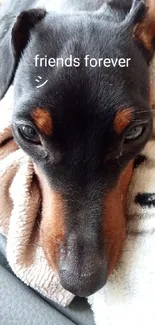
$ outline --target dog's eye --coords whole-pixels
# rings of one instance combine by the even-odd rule
[[[135,140],[140,137],[143,133],[146,127],[147,126],[141,125],[136,125],[138,126],[131,127],[128,131],[125,136],[125,142],[133,140]]]
[[[22,125],[18,127],[19,129],[19,133],[20,131],[21,136],[29,141],[33,142],[34,143],[38,144],[40,143],[40,139],[39,135],[36,130],[32,127],[28,125]]]

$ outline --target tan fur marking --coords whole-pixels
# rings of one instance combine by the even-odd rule
[[[134,29],[133,37],[136,39],[137,39],[142,42],[145,48],[150,51],[153,51],[153,46],[152,42],[154,37],[155,37],[155,1],[153,0],[146,0],[146,4],[148,8],[148,10],[146,16],[143,21],[137,24]]]
[[[147,50],[152,51],[152,37],[153,33],[152,32],[151,27],[148,27],[150,26],[145,23],[147,22],[145,22],[137,24],[134,30],[134,34],[133,35],[135,39],[137,39],[142,42],[144,46]]]
[[[131,162],[122,173],[118,182],[117,186],[107,195],[104,206],[103,222],[102,227],[102,241],[105,248],[108,261],[108,274],[110,275],[116,266],[122,251],[123,244],[126,234],[125,210],[127,189],[131,178],[133,166],[133,162]]]
[[[119,110],[116,114],[114,121],[114,128],[117,134],[120,134],[128,125],[131,122],[133,110],[132,108],[123,108]]]
[[[35,166],[36,174],[37,174],[39,181],[42,193],[42,219],[40,229],[40,234],[41,244],[48,262],[57,273],[58,267],[60,244],[65,244],[65,237],[64,212],[65,208],[64,207],[64,203],[60,193],[56,192],[52,190],[46,178],[40,170]]]
[[[34,121],[36,125],[40,130],[42,132],[47,135],[51,135],[52,133],[52,121],[50,113],[43,108],[37,108],[33,111],[32,116]]]

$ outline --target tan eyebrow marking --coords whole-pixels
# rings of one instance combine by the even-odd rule
[[[131,108],[123,108],[121,109],[116,113],[114,121],[114,128],[116,133],[119,134],[126,128],[124,127],[127,127],[130,122],[131,122],[133,114],[133,109]]]
[[[36,125],[40,130],[42,132],[47,135],[51,135],[52,133],[53,126],[52,123],[52,119],[50,114],[45,108],[41,108],[37,107],[39,108],[34,109],[32,115],[32,117]]]

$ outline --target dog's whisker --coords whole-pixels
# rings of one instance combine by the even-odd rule
[[[149,110],[144,110],[136,111],[135,109],[134,114],[138,114],[145,113],[146,112],[147,114]],[[150,109],[151,113],[153,111],[155,111],[155,109]]]
[[[133,119],[132,121],[136,122],[143,123],[143,120],[141,119]]]

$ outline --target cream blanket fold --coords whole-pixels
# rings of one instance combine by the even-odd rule
[[[62,288],[60,284],[59,279],[54,273],[48,264],[39,241],[39,226],[40,214],[42,210],[41,203],[41,196],[36,176],[34,172],[33,164],[29,157],[20,149],[18,148],[13,139],[10,126],[11,122],[13,102],[13,87],[11,87],[5,97],[0,101],[0,232],[7,237],[7,258],[10,265],[15,274],[24,282],[48,298],[49,298],[63,306],[68,305],[72,300],[74,296]]]

